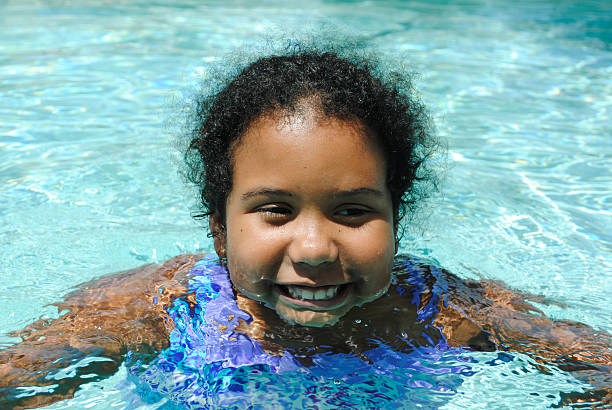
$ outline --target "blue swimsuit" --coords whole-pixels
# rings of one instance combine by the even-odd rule
[[[214,259],[206,258],[194,264],[188,291],[195,293],[196,305],[190,304],[183,298],[177,298],[168,312],[176,325],[170,336],[170,346],[148,365],[133,364],[130,369],[130,378],[135,384],[139,400],[149,403],[165,402],[164,408],[245,408],[251,406],[266,408],[275,407],[349,407],[414,406],[419,402],[426,408],[440,406],[452,396],[464,375],[469,373],[468,363],[460,357],[461,349],[449,347],[441,336],[440,341],[429,346],[416,348],[409,352],[399,352],[381,342],[360,357],[356,354],[340,353],[312,354],[312,365],[302,366],[291,351],[285,351],[282,356],[273,356],[265,352],[259,343],[242,333],[232,331],[240,319],[248,323],[253,320],[250,315],[238,308],[226,269]],[[408,257],[399,257],[395,264],[416,274],[405,276],[415,293],[408,295],[404,287],[399,287],[397,277],[393,276],[392,285],[418,307],[418,321],[431,323],[435,317],[441,289],[436,289],[444,280],[435,280],[433,295],[425,306],[420,306],[420,294],[425,288],[418,264]],[[431,267],[433,275],[440,272]]]

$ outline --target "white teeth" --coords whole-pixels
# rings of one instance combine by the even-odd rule
[[[314,291],[314,299],[317,300],[321,300],[326,298],[326,291],[322,289],[321,289]]]
[[[332,286],[325,289],[310,288],[310,289],[304,287],[296,286],[286,286],[289,293],[293,298],[305,300],[326,300],[335,297],[338,292],[339,286]]]

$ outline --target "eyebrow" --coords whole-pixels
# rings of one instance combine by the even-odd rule
[[[291,192],[278,189],[262,188],[249,191],[241,195],[241,200],[247,200],[254,197],[261,196],[268,196],[291,197],[295,196]],[[333,196],[345,198],[363,195],[372,195],[378,197],[383,197],[384,193],[377,189],[363,187],[350,190],[345,190],[333,192]]]
[[[278,196],[291,197],[295,195],[287,191],[283,190],[267,188],[262,188],[260,189],[256,189],[245,193],[241,195],[241,200],[247,200],[254,197],[261,196]]]

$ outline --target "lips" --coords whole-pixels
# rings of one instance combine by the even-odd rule
[[[295,285],[275,285],[281,298],[293,305],[301,307],[320,309],[328,309],[337,307],[343,303],[348,293],[349,284],[321,286],[316,287]]]

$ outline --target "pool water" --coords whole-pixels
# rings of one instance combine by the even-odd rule
[[[163,260],[180,253],[213,251],[204,226],[190,219],[196,194],[184,185],[177,171],[180,158],[172,138],[181,130],[177,115],[182,101],[220,58],[237,46],[329,23],[360,35],[365,44],[402,61],[420,73],[417,84],[434,117],[438,132],[449,145],[448,166],[441,194],[433,199],[428,216],[409,225],[401,244],[402,251],[431,258],[462,277],[499,279],[519,290],[546,296],[559,304],[538,306],[550,317],[576,320],[612,334],[612,189],[612,119],[612,3],[604,1],[543,1],[527,2],[471,0],[453,2],[349,1],[247,1],[239,3],[185,0],[179,2],[119,1],[0,1],[0,278],[0,345],[17,342],[7,335],[42,316],[57,317],[56,309],[47,305],[60,299],[74,285],[105,274]],[[559,392],[588,387],[557,368],[543,374],[527,356],[514,352],[511,360],[500,360],[497,353],[469,353],[471,372],[442,403],[424,398],[420,406],[453,408],[504,407],[520,402],[533,409],[558,402]],[[72,399],[57,403],[50,408],[159,407],[132,400],[125,367],[109,379],[85,385]]]

